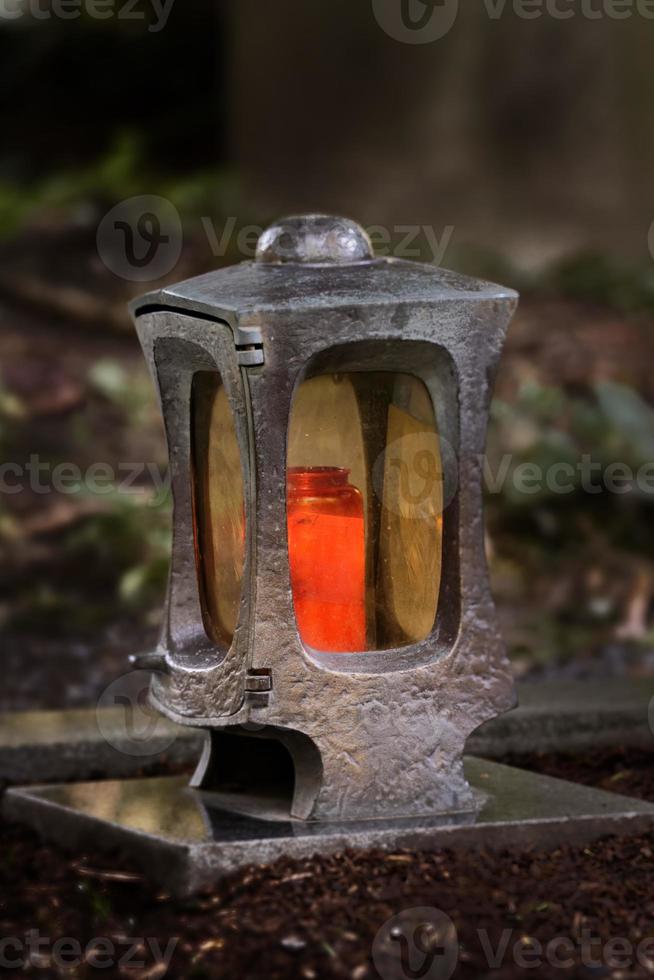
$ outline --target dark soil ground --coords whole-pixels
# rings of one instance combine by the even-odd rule
[[[538,849],[459,853],[353,852],[301,861],[281,860],[270,867],[253,866],[225,880],[212,892],[187,901],[175,901],[152,886],[122,860],[102,860],[88,854],[72,858],[37,840],[29,831],[0,824],[0,936],[24,939],[32,928],[47,940],[34,963],[25,966],[26,975],[84,977],[201,978],[281,980],[333,978],[404,980],[408,977],[519,977],[612,977],[618,980],[650,976],[654,969],[654,926],[654,833],[625,839],[608,838],[586,847],[563,846],[549,853]],[[651,753],[621,751],[581,760],[552,756],[520,761],[534,768],[654,800],[654,770]],[[437,927],[451,919],[457,933],[425,933],[427,954],[404,965],[384,956],[383,928],[390,918],[408,910],[428,908]],[[113,942],[117,960],[126,956],[132,938],[142,940],[133,962],[97,969],[87,963],[70,970],[54,963],[52,955],[54,941],[69,936],[107,959],[106,947],[97,945],[101,938]],[[168,972],[152,953],[152,939],[173,952]],[[422,913],[403,929],[409,939],[426,915]],[[441,944],[429,960],[429,937]]]

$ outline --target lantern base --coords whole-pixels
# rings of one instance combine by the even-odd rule
[[[261,820],[213,807],[182,778],[171,777],[58,785],[9,789],[2,804],[5,817],[33,826],[40,834],[66,847],[121,852],[136,860],[150,877],[177,896],[189,895],[209,886],[218,879],[250,863],[269,863],[282,856],[305,858],[317,853],[333,853],[349,848],[417,849],[534,846],[550,847],[563,842],[585,842],[610,833],[636,834],[654,827],[654,805],[634,799],[471,757],[465,763],[467,779],[483,801],[478,814],[442,814],[422,819],[384,821],[380,820],[343,824]]]

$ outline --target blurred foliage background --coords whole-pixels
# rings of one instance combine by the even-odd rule
[[[45,493],[4,465],[0,500],[0,620],[5,681],[1,708],[89,703],[134,652],[157,640],[170,546],[170,501],[165,488],[166,449],[154,395],[124,306],[154,283],[124,280],[109,268],[95,238],[102,218],[117,203],[141,194],[158,195],[175,205],[183,225],[182,255],[164,279],[171,282],[244,257],[252,229],[287,211],[330,210],[385,230],[390,252],[401,250],[407,227],[415,227],[412,257],[500,280],[524,294],[501,369],[488,439],[487,540],[494,589],[517,674],[537,677],[652,673],[654,667],[652,484],[610,493],[603,480],[613,463],[643,471],[654,458],[654,205],[651,176],[654,159],[654,22],[641,17],[585,19],[579,11],[569,20],[519,18],[509,4],[493,19],[485,5],[462,5],[450,33],[432,44],[407,45],[383,32],[370,2],[174,0],[163,24],[155,6],[141,0],[127,19],[118,0],[107,19],[95,19],[80,0],[79,17],[62,20],[47,1],[0,0],[0,107],[4,125],[0,156],[0,462],[25,469],[39,461],[64,474],[62,490]],[[575,473],[569,491],[518,492],[515,475],[524,463],[546,468],[564,461]],[[119,476],[92,490],[74,476],[100,464]],[[595,465],[600,492],[589,492],[578,469],[581,458]]]

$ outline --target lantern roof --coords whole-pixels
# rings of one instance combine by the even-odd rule
[[[153,291],[132,301],[132,312],[137,315],[153,308],[171,308],[218,316],[225,314],[239,317],[272,311],[410,304],[431,304],[449,302],[516,301],[517,293],[505,287],[448,271],[434,265],[389,257],[375,259],[369,237],[360,226],[346,219],[320,215],[308,215],[284,219],[270,227],[260,238],[255,261],[247,261]]]

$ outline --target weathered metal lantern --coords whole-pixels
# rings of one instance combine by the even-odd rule
[[[593,839],[603,833],[643,833],[652,826],[652,805],[475,758],[462,759],[466,738],[476,727],[513,704],[513,687],[488,587],[482,528],[481,464],[491,387],[515,293],[422,264],[374,258],[365,232],[347,220],[313,216],[285,220],[263,233],[256,260],[147,295],[133,306],[140,338],[158,384],[168,437],[175,507],[172,567],[164,629],[158,651],[135,660],[156,670],[151,692],[154,703],[168,718],[209,732],[193,785],[175,775],[9,789],[2,810],[65,845],[127,852],[174,894],[190,894],[245,864],[365,847],[487,847]],[[491,742],[501,751],[508,744],[495,725]]]
[[[478,725],[513,705],[513,686],[488,586],[482,527],[482,459],[491,389],[505,332],[518,297],[510,290],[413,262],[376,258],[362,228],[343,219],[312,215],[280,221],[261,236],[256,259],[145,296],[132,305],[139,336],[159,389],[168,440],[174,499],[174,543],[166,617],[151,698],[165,715],[180,723],[207,728],[211,734],[195,783],[228,806],[257,814],[326,821],[411,817],[474,809],[475,798],[464,776],[462,760],[465,739]]]
[[[311,215],[275,224],[260,239],[257,260],[147,295],[133,306],[139,334],[160,390],[169,446],[175,509],[172,565],[164,629],[158,651],[135,661],[156,669],[151,695],[167,718],[209,731],[192,789],[186,777],[168,776],[12,788],[5,794],[2,812],[69,846],[121,850],[175,894],[193,893],[245,864],[365,847],[485,847],[593,839],[603,833],[649,831],[654,812],[650,804],[463,755],[466,738],[478,725],[513,705],[513,687],[488,588],[483,542],[481,476],[488,403],[504,333],[517,298],[513,292],[424,265],[373,257],[365,232],[345,220]],[[495,751],[508,744],[494,725]]]

